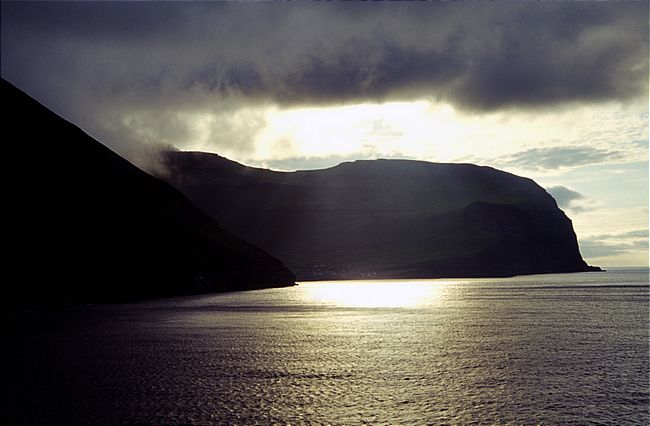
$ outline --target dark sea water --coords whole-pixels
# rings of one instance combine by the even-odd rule
[[[646,424],[650,422],[649,296],[648,269],[621,269],[603,273],[563,274],[496,279],[307,283],[291,288],[168,299],[136,304],[93,306],[71,309],[63,313],[28,315],[7,335],[5,389],[4,423],[124,424],[460,424]]]

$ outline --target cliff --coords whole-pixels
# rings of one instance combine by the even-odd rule
[[[2,86],[4,148],[4,230],[3,235],[5,276],[12,278],[3,280],[5,305],[27,306],[49,304],[119,301],[151,297],[293,285],[295,277],[281,262],[260,249],[223,230],[214,220],[200,211],[176,189],[140,170],[86,134],[82,130],[58,116],[4,80]]]
[[[581,257],[571,222],[549,194],[534,181],[491,168],[465,164],[442,164],[404,160],[371,160],[346,163],[324,170],[283,172],[247,167],[214,154],[194,152],[168,152],[165,157],[171,174],[166,178],[227,229],[248,239],[286,262],[300,280],[372,278],[492,277],[528,274],[599,270],[587,265]]]

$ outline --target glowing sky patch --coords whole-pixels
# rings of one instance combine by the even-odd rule
[[[311,158],[354,155],[361,158],[397,157],[421,159],[440,162],[476,162],[505,167],[516,172],[529,172],[534,169],[536,176],[596,163],[640,161],[647,156],[647,147],[636,141],[647,139],[647,126],[644,119],[646,112],[643,108],[611,104],[592,106],[577,106],[557,111],[534,112],[517,110],[487,114],[476,114],[455,110],[451,105],[420,100],[411,102],[404,102],[284,109],[273,107],[258,110],[255,114],[264,119],[252,136],[253,149],[244,154],[234,155],[235,159],[248,164],[273,165],[273,161],[296,157]],[[180,146],[184,149],[198,149],[219,152],[220,139],[215,137],[213,150],[206,135],[198,134]],[[199,115],[194,127],[198,129],[205,118]],[[573,150],[575,158],[566,158],[569,150]],[[533,155],[528,158],[520,154],[528,151]],[[552,150],[561,146],[565,151]]]

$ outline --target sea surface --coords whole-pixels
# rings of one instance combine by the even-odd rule
[[[2,423],[123,424],[331,424],[335,425],[382,424],[424,425],[429,424],[650,424],[649,292],[648,269],[617,269],[610,272],[528,276],[500,279],[311,282],[288,288],[166,299],[133,304],[86,306],[55,313],[26,315],[6,336],[5,404]]]

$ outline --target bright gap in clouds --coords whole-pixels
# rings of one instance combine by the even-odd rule
[[[357,154],[372,156],[399,156],[435,158],[441,161],[450,160],[454,155],[454,144],[442,142],[456,140],[458,136],[458,124],[453,118],[454,112],[452,108],[445,105],[433,107],[425,101],[397,102],[378,104],[364,104],[329,107],[317,107],[283,110],[276,108],[269,110],[266,115],[267,127],[258,135],[257,146],[274,146],[274,140],[289,140],[292,152],[297,156],[312,157],[324,157],[333,155],[346,156]],[[282,153],[269,152],[270,158]]]
[[[514,132],[507,138],[500,135],[503,144],[492,144],[484,142],[496,138],[505,119],[500,114],[484,115],[465,115],[447,104],[433,103],[423,99],[409,102],[390,102],[378,104],[363,104],[336,106],[283,109],[275,107],[268,109],[265,114],[266,125],[256,136],[257,156],[246,161],[269,167],[291,170],[301,167],[277,167],[284,159],[299,158],[307,159],[303,168],[311,168],[309,160],[332,157],[334,166],[337,162],[336,158],[354,159],[396,157],[442,162],[461,161],[471,155],[484,155],[505,154],[512,149],[506,142],[514,141]]]
[[[177,112],[176,120],[186,124],[185,138],[174,143],[179,149],[215,152],[245,164],[283,170],[319,168],[336,165],[343,160],[377,158],[408,158],[438,162],[467,162],[488,165],[525,175],[541,175],[591,164],[640,161],[647,157],[647,145],[639,142],[647,139],[647,110],[616,104],[593,106],[577,106],[545,111],[512,111],[476,114],[454,109],[451,105],[423,100],[407,102],[367,103],[350,105],[292,108],[283,108],[268,104],[255,107],[250,106],[230,112],[205,111]]]
[[[647,156],[647,147],[637,141],[647,139],[647,127],[644,123],[642,111],[616,104],[574,107],[550,111],[511,111],[486,114],[474,114],[455,109],[447,104],[419,100],[408,102],[369,103],[350,105],[297,108],[281,108],[269,105],[238,111],[225,118],[214,113],[213,119],[221,124],[210,128],[206,114],[197,114],[192,124],[193,136],[178,148],[212,151],[246,164],[282,170],[308,169],[334,165],[346,159],[388,158],[408,158],[438,162],[467,162],[488,165],[525,175],[533,171],[538,175],[592,163],[637,161]],[[567,152],[576,158],[569,158]]]

